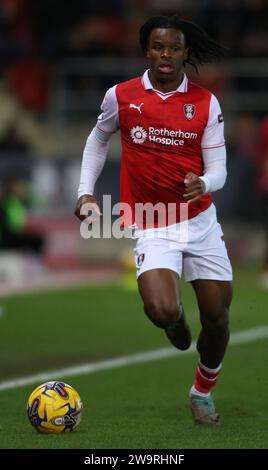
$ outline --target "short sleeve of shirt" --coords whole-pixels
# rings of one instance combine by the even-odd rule
[[[201,146],[202,149],[210,149],[220,147],[225,145],[224,134],[224,125],[223,118],[220,106],[218,100],[212,93],[211,97],[208,121],[202,137]]]
[[[98,117],[97,124],[97,128],[103,132],[112,133],[116,132],[119,128],[118,104],[116,93],[116,84],[113,88],[109,88],[104,97],[103,101],[101,105],[101,109],[102,113]]]

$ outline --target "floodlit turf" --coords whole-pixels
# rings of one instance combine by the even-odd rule
[[[229,346],[221,378],[215,392],[215,400],[222,419],[222,425],[218,429],[193,426],[187,399],[188,391],[193,379],[197,355],[188,355],[74,377],[59,377],[77,389],[84,403],[84,414],[80,427],[72,433],[64,435],[39,435],[28,423],[25,411],[28,395],[39,384],[0,392],[1,408],[0,435],[0,448],[81,448],[85,449],[108,448],[155,448],[159,449],[208,448],[268,448],[268,404],[266,396],[268,378],[264,369],[267,353],[268,339],[245,344]],[[0,319],[1,353],[0,357],[1,381],[16,377],[87,362],[168,346],[168,342],[162,332],[150,324],[143,314],[141,302],[136,292],[124,289],[120,283],[110,286],[96,288],[68,289],[64,291],[18,296],[0,301],[5,313]],[[236,331],[267,324],[267,293],[259,289],[256,280],[256,273],[252,271],[240,271],[235,278],[235,294],[232,311],[231,328]],[[183,284],[183,297],[195,338],[198,330],[197,308],[190,287]]]

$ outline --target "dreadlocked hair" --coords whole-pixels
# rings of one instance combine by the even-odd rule
[[[218,43],[211,37],[200,27],[194,23],[181,19],[176,15],[172,16],[155,16],[148,20],[140,29],[140,43],[143,53],[147,51],[148,44],[151,32],[156,28],[175,29],[180,31],[184,34],[186,47],[188,48],[188,57],[185,62],[194,67],[198,73],[198,64],[203,65],[201,64],[212,62],[220,59],[226,55],[227,49]]]

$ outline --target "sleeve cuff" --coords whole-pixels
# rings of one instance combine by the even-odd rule
[[[204,188],[204,192],[207,193],[210,191],[210,182],[208,178],[204,176],[200,176],[199,178],[203,184]]]

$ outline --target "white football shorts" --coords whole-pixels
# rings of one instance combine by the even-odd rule
[[[162,228],[152,228],[144,230],[139,229],[135,229],[133,233],[133,238],[137,240],[135,249],[134,249],[137,272],[137,278],[146,271],[154,269],[163,268],[169,269],[174,271],[188,282],[198,279],[206,279],[228,281],[232,281],[232,269],[226,248],[221,227],[217,220],[215,204],[211,204],[209,208],[188,221]]]

